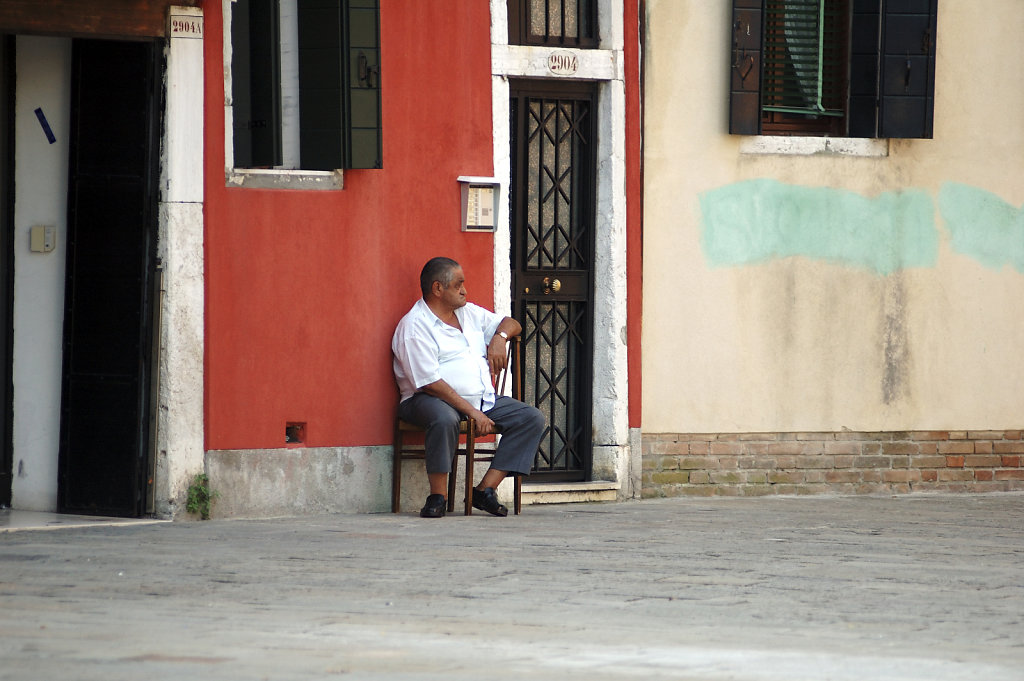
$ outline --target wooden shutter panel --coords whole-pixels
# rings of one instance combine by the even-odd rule
[[[850,93],[848,113],[848,135],[854,137],[873,138],[877,136],[878,128],[877,112],[878,108],[879,60],[880,0],[855,0],[852,11],[850,73]]]
[[[245,168],[270,168],[281,164],[282,155],[281,124],[280,120],[281,92],[279,55],[279,3],[275,0],[238,0],[232,10],[232,78],[234,113],[234,166]]]
[[[882,51],[879,90],[879,136],[893,138],[931,138],[933,134],[935,59],[937,0],[887,0],[883,6],[881,33]]]
[[[345,53],[347,57],[347,70],[344,94],[344,117],[346,137],[346,168],[382,168],[382,128],[381,124],[379,6],[378,0],[342,0],[345,16]]]
[[[733,0],[733,39],[731,55],[730,115],[729,126],[729,134],[755,135],[760,134],[761,122],[760,99],[761,95],[762,35],[762,27],[763,15],[762,0]]]
[[[300,163],[304,170],[335,170],[343,167],[344,151],[343,116],[343,65],[341,60],[343,21],[341,0],[298,0],[300,133]]]

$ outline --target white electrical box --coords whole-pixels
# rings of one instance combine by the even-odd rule
[[[461,186],[461,230],[468,232],[494,232],[496,225],[496,220],[500,190],[500,184],[496,178],[468,176],[459,176],[458,180]]]
[[[47,225],[35,225],[30,228],[30,251],[33,252],[45,253],[53,251],[56,245],[56,227]]]

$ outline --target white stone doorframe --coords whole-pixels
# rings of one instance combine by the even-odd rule
[[[509,78],[588,80],[598,82],[599,131],[595,259],[593,385],[593,479],[618,483],[620,499],[639,495],[639,483],[630,459],[640,456],[640,451],[631,452],[628,418],[627,324],[625,116],[623,0],[599,0],[600,49],[574,50],[508,45],[507,0],[491,0],[492,88],[492,109],[494,140],[494,174],[501,185],[501,198],[494,237],[494,297],[497,311],[507,315],[511,307],[511,214],[510,197],[511,171],[509,106],[510,98]],[[573,53],[577,58],[578,70],[571,76],[555,76],[548,68],[548,57],[553,51]]]
[[[200,8],[171,6],[168,13],[168,39],[166,44],[165,103],[161,144],[158,249],[162,283],[158,302],[159,366],[157,374],[158,390],[153,433],[155,464],[154,496],[156,516],[172,517],[183,512],[183,501],[190,479],[204,468],[204,223],[203,212],[204,188],[204,103],[203,12]]]

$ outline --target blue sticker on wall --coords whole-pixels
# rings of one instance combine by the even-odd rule
[[[56,139],[41,108],[35,109],[35,113],[44,132],[50,144],[55,143]]]

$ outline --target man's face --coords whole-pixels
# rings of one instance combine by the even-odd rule
[[[465,277],[461,268],[455,268],[452,272],[452,278],[448,287],[442,288],[442,302],[448,307],[454,310],[465,305],[467,294],[465,286]]]

